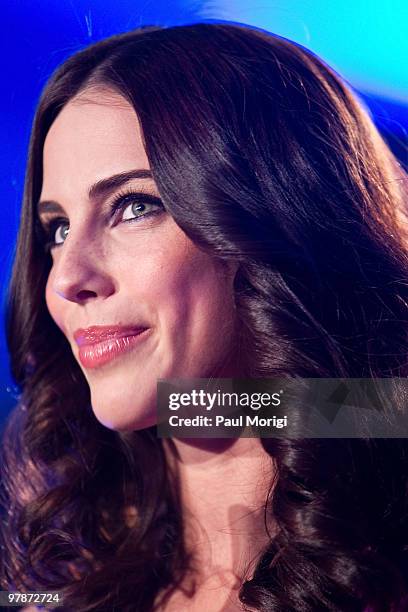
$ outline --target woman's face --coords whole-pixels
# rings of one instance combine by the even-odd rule
[[[90,387],[92,406],[97,419],[107,427],[120,431],[149,427],[156,422],[156,385],[159,378],[225,376],[234,375],[234,366],[230,357],[234,339],[235,313],[232,287],[236,266],[222,264],[197,248],[155,198],[160,197],[153,179],[138,177],[134,171],[149,170],[137,116],[126,100],[113,92],[104,91],[74,98],[64,107],[51,127],[45,140],[43,156],[43,183],[39,207],[41,222],[49,224],[52,259],[53,263],[46,286],[46,301],[50,314],[66,337]]]

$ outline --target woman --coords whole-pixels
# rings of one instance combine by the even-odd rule
[[[408,263],[403,173],[362,108],[338,76],[308,50],[267,32],[232,23],[202,23],[180,27],[147,27],[102,41],[70,57],[50,79],[39,105],[33,127],[20,232],[10,291],[8,337],[14,377],[21,386],[21,400],[10,418],[3,442],[3,590],[59,590],[64,596],[63,610],[141,610],[382,611],[407,609],[408,446],[404,439],[312,439],[162,440],[155,431],[156,380],[177,377],[407,377]]]

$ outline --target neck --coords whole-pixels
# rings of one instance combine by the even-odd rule
[[[175,453],[171,452],[168,444],[163,445],[170,464],[178,473],[185,526],[185,541],[187,549],[192,552],[202,581],[213,575],[236,577],[241,581],[252,570],[262,549],[270,539],[273,527],[270,522],[264,526],[264,508],[275,472],[273,461],[263,448],[258,438],[239,438],[235,439],[173,439]]]

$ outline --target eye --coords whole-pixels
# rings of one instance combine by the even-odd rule
[[[160,198],[150,194],[139,192],[127,192],[118,194],[111,205],[112,214],[118,217],[118,222],[125,222],[130,223],[142,218],[148,217],[162,213],[165,210],[162,202]]]
[[[142,203],[134,202],[125,207],[121,216],[122,221],[126,221],[143,216],[155,209],[157,205],[155,206],[149,203]]]
[[[53,237],[54,238],[53,242],[55,245],[62,244],[65,240],[69,233],[69,224],[67,223],[60,223],[57,227],[57,228]]]
[[[57,218],[49,220],[46,220],[42,222],[37,218],[35,222],[35,229],[36,237],[43,246],[45,252],[49,252],[51,249],[64,243],[69,231],[69,222],[63,218]]]
[[[166,210],[161,199],[154,195],[148,193],[128,191],[123,193],[118,193],[114,200],[110,206],[111,211],[109,216],[117,218],[114,225],[118,223],[135,223],[147,217],[152,218],[165,212]],[[35,228],[36,236],[46,252],[48,252],[55,247],[63,244],[68,236],[70,229],[69,222],[66,218],[59,217],[41,222],[37,217],[35,224]]]

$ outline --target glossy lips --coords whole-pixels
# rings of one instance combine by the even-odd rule
[[[94,368],[99,367],[119,356],[130,351],[146,337],[149,328],[143,327],[100,326],[92,326],[85,329],[78,329],[74,334],[74,338],[79,347],[79,358],[83,366],[87,368]]]

